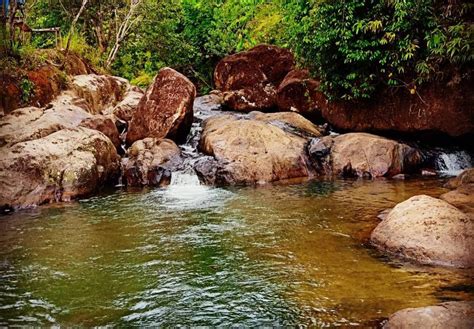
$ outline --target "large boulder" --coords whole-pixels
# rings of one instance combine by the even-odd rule
[[[167,137],[179,143],[185,142],[193,121],[193,104],[196,93],[196,89],[192,82],[183,75],[170,68],[165,68],[160,70],[138,105],[138,108],[134,111],[127,135],[127,144],[131,145],[136,141],[148,137],[163,138]]]
[[[73,105],[58,105],[46,110],[34,107],[18,109],[0,119],[0,146],[10,145],[21,142],[42,138],[62,129],[77,127],[82,121],[92,117],[90,114],[81,108]]]
[[[474,222],[465,214],[445,201],[424,195],[420,195],[411,198],[395,206],[388,215],[375,229],[371,235],[371,243],[380,250],[418,263],[436,265],[470,268],[474,266]]]
[[[465,170],[456,177],[451,179],[446,183],[446,187],[451,189],[455,189],[463,185],[474,184],[474,168],[470,168]]]
[[[120,163],[116,150],[109,138],[97,131],[85,128],[62,129],[43,138],[18,143],[12,146],[0,148],[0,208],[23,208],[56,201],[66,201],[90,194],[103,186],[106,182],[114,180],[120,173]]]
[[[329,101],[321,94],[317,97],[318,106],[324,119],[328,121],[331,125],[339,129],[352,131],[375,132],[391,132],[411,134],[417,134],[424,133],[429,136],[437,136],[441,133],[454,137],[474,134],[474,93],[472,93],[472,80],[459,83],[436,83],[428,84],[419,89],[413,94],[403,87],[396,91],[389,89],[373,97],[371,101],[361,102]]]
[[[418,150],[405,144],[378,136],[364,133],[350,133],[332,137],[325,137],[321,139],[313,140],[309,145],[309,153],[316,167],[320,173],[327,175],[332,175],[348,177],[365,177],[369,178],[382,177],[389,177],[414,170],[422,161],[422,155]]]
[[[174,142],[168,139],[146,138],[134,143],[128,150],[129,157],[124,164],[124,177],[128,186],[162,186],[170,183],[172,171],[176,171],[182,162],[180,154],[180,150]]]
[[[320,82],[310,78],[309,70],[298,70],[290,71],[279,86],[277,92],[277,106],[282,111],[295,111],[309,118],[316,119],[321,115],[317,109],[317,103],[315,100],[319,91]]]
[[[266,45],[260,45],[247,51],[228,56],[222,59],[215,68],[214,77],[216,88],[224,92],[224,105],[235,110],[246,112],[271,109],[276,106],[276,89],[286,75],[294,68],[295,62],[293,54],[288,50],[274,46]]]
[[[402,329],[445,328],[468,329],[474,328],[474,302],[470,301],[471,302],[447,302],[436,306],[432,306],[416,308],[410,308],[399,311],[393,314],[383,328],[386,329]]]
[[[207,155],[212,156],[199,162],[196,168],[198,173],[205,182],[214,182],[218,184],[258,184],[292,178],[312,176],[312,169],[306,155],[306,144],[311,137],[320,135],[318,128],[296,113],[280,113],[266,114],[255,112],[245,118],[228,115],[215,116],[205,120],[200,143],[200,150]]]

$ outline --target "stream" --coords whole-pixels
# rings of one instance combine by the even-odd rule
[[[439,195],[447,191],[442,187],[447,177],[425,178],[421,177],[404,180],[298,180],[258,187],[221,188],[202,186],[191,169],[200,132],[200,121],[210,113],[203,110],[198,115],[187,145],[181,147],[188,163],[181,172],[173,173],[170,187],[136,190],[123,188],[106,191],[99,195],[73,203],[49,205],[4,216],[0,220],[0,326],[84,325],[145,326],[322,326],[351,326],[376,327],[391,314],[403,308],[432,305],[443,301],[472,299],[474,277],[470,271],[419,266],[385,257],[367,244],[367,237],[379,221],[376,214],[416,194]],[[450,176],[470,164],[470,155],[442,152],[438,164],[438,171]]]

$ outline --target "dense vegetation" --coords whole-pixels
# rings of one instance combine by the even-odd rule
[[[322,87],[328,96],[349,99],[370,98],[375,92],[387,86],[408,88],[414,93],[420,84],[433,79],[460,78],[470,74],[473,61],[473,40],[472,5],[469,1],[459,0],[440,1],[436,0],[273,0],[131,0],[89,0],[71,37],[71,49],[79,52],[98,66],[109,67],[113,73],[127,78],[140,85],[147,85],[160,66],[173,66],[194,79],[204,91],[212,88],[212,68],[220,58],[228,54],[246,49],[260,43],[270,43],[293,49],[300,63],[312,69],[313,73],[323,81]],[[27,20],[31,27],[61,26],[65,38],[75,14],[79,11],[82,1],[39,0],[27,2]],[[130,27],[120,40],[117,54],[109,64],[111,50],[117,43],[117,35],[132,6],[137,6],[131,14]],[[31,40],[32,46],[40,48],[52,46],[50,38],[40,36]]]

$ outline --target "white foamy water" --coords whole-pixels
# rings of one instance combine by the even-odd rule
[[[450,153],[441,153],[437,160],[437,167],[439,172],[445,175],[452,176],[456,176],[460,174],[464,170],[472,167],[472,158],[467,152],[463,151],[458,151]]]

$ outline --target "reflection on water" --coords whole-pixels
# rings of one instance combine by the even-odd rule
[[[56,323],[66,325],[230,325],[374,325],[398,309],[428,305],[446,300],[469,299],[473,278],[461,271],[422,267],[390,261],[365,245],[367,235],[377,222],[377,212],[413,195],[428,192],[438,196],[442,191],[440,182],[423,180],[402,182],[372,181],[307,182],[299,185],[285,185],[250,188],[220,189],[194,185],[187,188],[179,185],[139,193],[123,192],[88,199],[74,204],[50,206],[1,218],[0,225],[0,325],[44,325]]]

